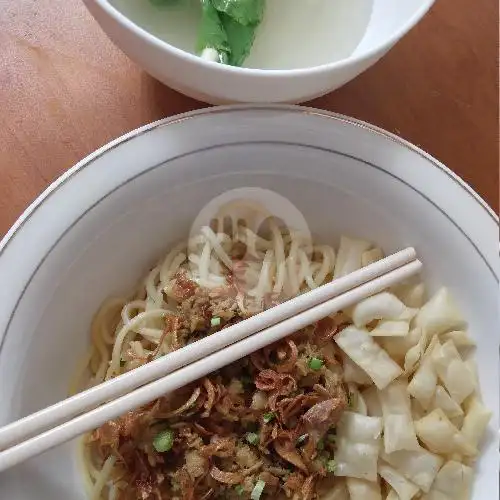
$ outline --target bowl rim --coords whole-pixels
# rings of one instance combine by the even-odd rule
[[[468,184],[459,176],[449,168],[431,155],[408,141],[388,131],[364,121],[341,114],[310,107],[294,105],[267,104],[263,105],[245,104],[236,104],[204,108],[175,115],[152,122],[128,132],[109,142],[88,155],[64,172],[51,183],[28,206],[18,218],[0,241],[0,259],[9,244],[16,236],[33,213],[56,191],[81,170],[91,165],[93,161],[122,144],[157,128],[177,124],[200,116],[245,111],[281,111],[300,114],[312,115],[337,121],[344,124],[355,126],[383,137],[418,155],[442,171],[468,195],[472,197],[482,208],[497,227],[500,227],[500,218],[483,198]]]
[[[388,50],[420,21],[433,5],[436,0],[422,0],[422,4],[411,17],[384,42],[371,48],[359,56],[355,57],[350,56],[337,61],[307,68],[285,69],[267,69],[236,67],[205,60],[195,55],[176,47],[157,37],[138,25],[115,7],[107,0],[83,0],[86,6],[93,3],[99,6],[109,16],[149,44],[180,58],[189,64],[199,65],[209,70],[216,71],[222,74],[227,73],[235,75],[239,74],[254,77],[289,77],[309,75],[314,75],[348,67],[353,63],[364,62]]]

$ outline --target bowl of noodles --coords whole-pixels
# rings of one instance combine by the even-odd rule
[[[2,294],[0,367],[1,425],[194,343],[209,335],[223,335],[227,327],[410,245],[415,247],[425,267],[421,276],[363,301],[164,396],[100,426],[88,434],[0,474],[0,489],[8,498],[37,499],[147,500],[270,499],[316,500],[479,499],[498,497],[498,217],[468,186],[432,157],[402,140],[370,125],[337,115],[300,107],[219,107],[163,120],[129,133],[90,155],[57,180],[31,205],[3,239],[0,248],[0,275],[7,284]]]

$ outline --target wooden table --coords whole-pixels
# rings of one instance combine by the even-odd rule
[[[141,125],[159,118],[205,106],[165,87],[144,73],[111,44],[79,0],[3,0],[0,12],[0,236],[4,234],[28,204],[53,180],[78,160],[111,139]],[[400,135],[433,154],[461,176],[498,212],[498,82],[497,78],[498,4],[495,0],[437,0],[435,7],[414,30],[374,67],[341,89],[309,104],[317,107],[342,113],[370,122]]]

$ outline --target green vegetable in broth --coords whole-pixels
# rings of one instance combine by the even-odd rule
[[[241,66],[250,53],[255,37],[256,31],[263,18],[266,0],[149,0],[154,4],[160,6],[166,6],[182,4],[186,4],[192,1],[199,1],[201,5],[201,17],[196,48],[196,52],[205,59],[235,66]]]

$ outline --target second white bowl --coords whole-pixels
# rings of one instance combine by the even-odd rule
[[[169,26],[165,24],[166,36],[160,39],[161,33],[151,24],[147,26],[133,15],[134,9],[117,8],[108,0],[84,0],[89,10],[112,41],[132,59],[154,77],[170,87],[191,97],[213,104],[234,102],[263,103],[290,103],[303,102],[327,93],[345,84],[374,64],[420,20],[433,4],[435,0],[363,0],[371,6],[367,11],[365,26],[357,36],[358,41],[343,52],[338,52],[337,59],[322,65],[299,69],[262,69],[240,68],[209,62],[166,42]],[[348,30],[336,30],[338,37],[328,37],[331,43],[345,45]],[[356,7],[352,7],[353,26],[357,14]],[[266,48],[272,43],[266,39]],[[144,8],[149,8],[145,0],[140,0],[145,2]],[[346,22],[351,22],[348,14]],[[311,41],[311,51],[314,45]]]

